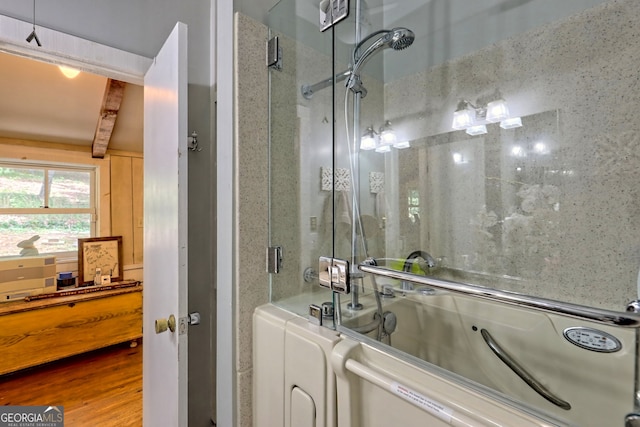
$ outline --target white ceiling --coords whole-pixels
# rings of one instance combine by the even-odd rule
[[[80,145],[91,147],[94,137],[107,81],[106,77],[83,72],[73,79],[66,78],[55,65],[0,52],[0,137]],[[143,87],[127,83],[108,149],[138,152],[143,152]]]

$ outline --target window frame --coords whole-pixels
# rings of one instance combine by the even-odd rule
[[[0,207],[0,215],[53,215],[76,214],[90,214],[90,237],[99,237],[99,230],[98,215],[100,204],[100,199],[98,190],[99,186],[99,166],[90,164],[81,164],[35,161],[26,161],[3,159],[0,158],[0,167],[10,168],[33,169],[42,170],[44,174],[43,179],[44,189],[44,205],[39,207],[25,208],[4,208]],[[50,192],[49,171],[89,172],[89,207],[81,208],[52,208],[48,206],[49,202]],[[40,255],[55,255],[57,259],[77,259],[77,251],[59,251],[57,252],[41,252]]]

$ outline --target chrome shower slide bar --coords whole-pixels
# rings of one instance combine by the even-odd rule
[[[509,291],[504,291],[476,285],[460,283],[391,269],[370,264],[368,260],[358,265],[359,269],[363,272],[398,280],[414,282],[418,284],[480,298],[533,309],[546,312],[564,315],[608,325],[629,328],[640,328],[640,315],[633,313],[619,312],[531,296]]]
[[[312,85],[305,84],[301,86],[301,92],[304,98],[308,100],[312,99],[314,93],[329,86],[333,84],[334,79],[336,83],[344,80],[351,75],[351,71],[352,70],[348,69],[334,76],[321,81]]]

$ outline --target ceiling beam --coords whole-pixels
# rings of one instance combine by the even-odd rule
[[[122,101],[126,84],[125,82],[111,79],[107,79],[107,81],[101,109],[97,124],[95,135],[92,146],[92,158],[104,158],[108,147],[118,114]]]

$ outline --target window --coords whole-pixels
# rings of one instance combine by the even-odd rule
[[[415,223],[420,221],[420,200],[419,191],[416,189],[408,189],[408,215],[410,220]]]
[[[17,256],[27,249],[16,246],[22,241],[27,240],[36,235],[40,236],[33,244],[40,254],[55,254],[60,257],[77,256],[77,238],[94,237],[96,226],[96,173],[94,167],[48,166],[32,164],[10,163],[0,162],[0,237],[0,256]]]

